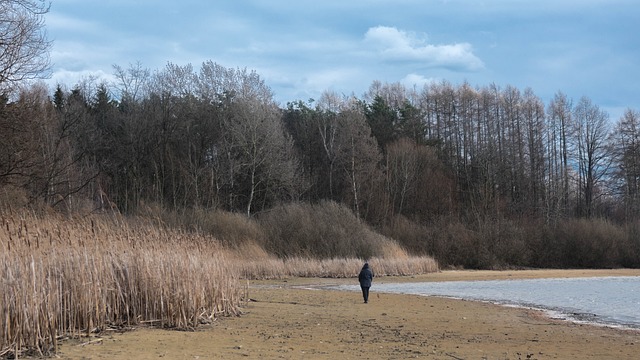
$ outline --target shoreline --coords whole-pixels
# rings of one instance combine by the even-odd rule
[[[421,294],[417,291],[415,294],[423,296],[433,296],[451,299],[484,302],[501,306],[541,311],[549,318],[555,320],[572,322],[572,323],[632,331],[640,331],[640,322],[624,322],[624,320],[617,320],[606,315],[590,309],[574,309],[561,305],[547,305],[543,303],[529,302],[523,302],[506,299],[477,298],[473,295],[465,296],[430,294]],[[537,270],[494,272],[481,271],[473,272],[464,271],[460,273],[450,272],[445,276],[454,280],[445,280],[441,282],[470,281],[476,282],[487,281],[504,281],[515,280],[522,281],[546,279],[550,280],[565,279],[592,279],[605,278],[620,279],[640,277],[640,271],[633,269],[617,269],[611,270]],[[401,293],[411,294],[413,292],[394,292]],[[440,280],[432,278],[434,283]],[[477,279],[479,276],[483,280]]]
[[[640,331],[581,324],[549,318],[543,311],[486,303],[429,296],[376,293],[373,287],[369,304],[362,304],[361,294],[355,292],[316,289],[328,285],[358,283],[355,279],[317,279],[293,278],[284,280],[251,281],[249,291],[250,301],[245,305],[242,317],[217,319],[214,323],[191,332],[177,331],[138,327],[135,331],[119,334],[101,334],[94,337],[62,342],[58,359],[156,359],[160,357],[191,359],[250,359],[255,358],[282,359],[402,359],[406,358],[459,359],[635,359],[640,349]],[[529,270],[496,272],[455,270],[411,277],[402,277],[402,281],[438,281],[506,278],[616,276],[640,276],[640,270]],[[396,277],[378,277],[373,283],[398,282]]]
[[[601,278],[606,277],[619,278],[640,276],[640,270],[636,269],[578,269],[564,270],[532,269],[530,270],[507,270],[503,271],[481,270],[447,270],[436,273],[405,277],[384,277],[378,283],[384,284],[388,283],[439,282],[509,280],[560,279],[591,278]],[[506,307],[543,312],[548,319],[571,322],[577,324],[640,332],[640,324],[627,324],[608,321],[602,317],[589,313],[572,313],[567,309],[556,309],[549,307],[496,300],[487,300],[443,295],[415,294],[421,296],[457,300],[481,302]],[[338,285],[324,285],[320,287],[334,290],[353,291],[359,290],[343,289]],[[387,292],[391,294],[412,294],[397,292]],[[589,315],[593,316],[594,320],[585,320]]]

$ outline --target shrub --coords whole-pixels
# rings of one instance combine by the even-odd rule
[[[221,210],[208,210],[199,208],[193,209],[186,209],[179,211],[168,211],[157,206],[151,205],[143,205],[139,211],[139,215],[145,218],[155,219],[159,219],[161,223],[175,229],[179,229],[184,231],[201,232],[212,236],[219,240],[226,246],[237,247],[248,241],[263,243],[265,236],[263,229],[259,223],[243,214],[230,212]]]
[[[0,212],[8,212],[12,210],[20,209],[26,207],[28,203],[28,198],[25,190],[21,188],[10,185],[4,185],[0,187]]]
[[[389,223],[382,227],[381,232],[383,234],[398,241],[398,243],[410,252],[410,253],[418,255],[425,255],[429,253],[430,249],[430,240],[431,232],[429,228],[425,226],[412,221],[401,215],[396,215]]]
[[[636,221],[626,225],[625,230],[625,237],[620,247],[621,265],[625,267],[635,268],[640,267],[640,220],[636,220]]]
[[[386,257],[385,253],[404,252],[394,241],[377,233],[361,221],[346,207],[337,203],[326,201],[316,205],[293,203],[276,207],[267,212],[260,215],[259,220],[267,235],[264,247],[271,253],[281,258],[297,257],[326,259],[335,258],[358,258],[367,259],[375,256]]]
[[[623,228],[603,219],[570,219],[546,228],[541,237],[540,246],[536,251],[538,258],[533,265],[548,267],[591,268],[609,268],[623,265],[623,255],[629,246],[625,244],[627,237]]]

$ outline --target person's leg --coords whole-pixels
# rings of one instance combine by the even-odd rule
[[[369,287],[365,287],[364,289],[363,287],[364,302],[367,303],[368,303],[369,291],[370,288]]]

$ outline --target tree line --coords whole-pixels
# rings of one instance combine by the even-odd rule
[[[326,92],[317,100],[291,102],[280,108],[270,89],[255,71],[227,68],[208,60],[199,69],[170,63],[163,69],[152,71],[136,64],[126,68],[113,66],[117,82],[109,84],[86,79],[69,90],[59,84],[53,93],[42,83],[21,88],[12,101],[6,95],[0,105],[0,126],[2,130],[0,150],[0,184],[25,190],[30,201],[39,201],[63,209],[115,210],[134,214],[140,207],[154,204],[169,209],[205,208],[222,209],[253,216],[282,203],[333,201],[347,205],[359,218],[381,229],[401,216],[417,224],[432,224],[445,218],[472,224],[496,219],[533,220],[552,225],[570,218],[601,218],[621,224],[638,220],[640,162],[638,111],[628,109],[616,123],[586,96],[575,102],[559,91],[547,105],[529,89],[522,91],[514,87],[455,85],[442,81],[415,90],[396,84],[375,82],[361,98]]]
[[[272,92],[257,73],[243,69],[230,69],[208,60],[198,69],[169,63],[164,69],[152,72],[137,64],[126,69],[114,66],[117,83],[109,84],[87,79],[68,90],[60,84],[51,95],[43,83],[21,88],[13,102],[5,95],[2,102],[3,145],[0,181],[28,188],[30,196],[54,204],[62,199],[71,207],[77,192],[101,193],[122,211],[132,212],[143,202],[153,202],[172,208],[189,207],[222,208],[251,215],[283,202],[332,200],[347,204],[360,217],[375,224],[399,214],[423,222],[438,216],[483,217],[535,217],[550,222],[569,217],[604,217],[617,221],[634,220],[638,215],[639,150],[637,145],[639,111],[628,109],[616,123],[586,96],[575,102],[559,91],[547,106],[529,88],[522,91],[514,87],[453,85],[445,81],[430,84],[419,90],[375,81],[361,98],[326,92],[317,100],[290,102],[282,109],[274,100]]]
[[[6,59],[0,79],[0,186],[3,190],[3,206],[13,203],[43,204],[64,211],[115,211],[132,215],[152,205],[175,211],[190,209],[220,209],[256,217],[281,204],[334,202],[345,205],[360,219],[419,253],[439,253],[446,263],[458,264],[466,261],[455,256],[456,247],[441,248],[443,243],[464,242],[453,237],[473,239],[481,235],[494,240],[477,245],[475,254],[503,252],[502,259],[488,262],[536,265],[532,259],[510,260],[519,254],[497,250],[501,238],[526,229],[555,229],[568,224],[581,229],[584,220],[592,224],[602,221],[624,227],[632,251],[613,263],[640,264],[640,242],[638,235],[640,160],[638,110],[627,109],[621,119],[612,119],[586,96],[575,101],[559,91],[546,105],[531,89],[436,82],[417,88],[375,81],[363,96],[347,96],[326,90],[319,98],[278,105],[271,90],[254,70],[226,68],[210,60],[200,66],[169,64],[153,71],[137,63],[126,67],[114,66],[114,81],[109,83],[87,78],[74,85],[60,84],[53,91],[42,83],[24,83],[46,69],[48,43],[41,35],[41,17],[48,9],[35,1],[4,1],[6,21],[0,19],[6,37],[4,44],[41,44],[14,48],[25,56]],[[536,251],[559,258],[582,243],[553,250],[539,241],[547,235],[538,234]],[[433,227],[453,235],[447,241],[434,241]],[[10,27],[23,21],[31,26]],[[507,247],[519,248],[512,240]],[[505,224],[516,224],[501,232]]]

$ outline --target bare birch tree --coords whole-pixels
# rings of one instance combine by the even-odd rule
[[[279,109],[272,103],[266,103],[256,99],[247,98],[235,101],[230,105],[229,116],[225,118],[223,126],[224,137],[225,141],[223,149],[226,155],[227,168],[232,172],[229,177],[233,178],[232,193],[236,195],[242,195],[242,201],[247,217],[257,210],[261,210],[279,200],[295,198],[297,187],[298,164],[293,154],[293,144],[290,138],[285,134],[280,115]]]
[[[343,110],[339,115],[338,120],[340,129],[337,134],[338,154],[337,166],[345,173],[344,202],[350,204],[357,217],[365,217],[369,215],[370,206],[383,195],[382,191],[377,191],[378,185],[382,185],[382,175],[379,171],[379,165],[382,157],[375,139],[372,135],[364,114],[352,105],[352,108]]]

